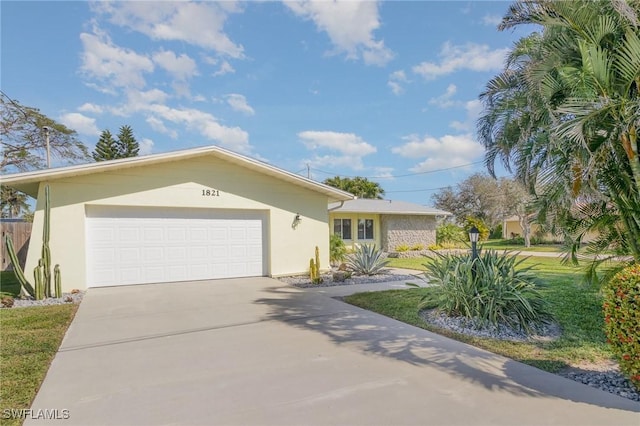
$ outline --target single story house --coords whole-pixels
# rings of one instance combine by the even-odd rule
[[[511,239],[524,236],[524,232],[517,216],[515,216],[506,218],[503,222],[502,235],[503,239]],[[555,235],[551,233],[542,231],[542,229],[540,225],[536,223],[531,223],[531,237],[536,237],[548,242],[553,242],[562,243],[564,239],[563,235]],[[598,233],[594,232],[587,232],[582,239],[582,242],[587,243],[598,237]]]
[[[353,247],[358,244],[374,244],[386,252],[393,252],[398,247],[404,245],[411,247],[421,245],[426,249],[429,245],[436,244],[436,236],[437,218],[452,215],[444,211],[407,202],[401,201],[370,199],[354,199],[329,204],[329,218],[333,233],[339,235],[345,242],[348,247]]]
[[[41,255],[45,186],[49,185],[51,202],[50,239],[52,265],[60,264],[64,290],[91,287],[256,276],[278,276],[308,272],[309,258],[314,257],[315,247],[319,246],[321,266],[329,265],[329,232],[327,204],[351,200],[353,195],[239,154],[214,146],[2,176],[1,183],[37,198],[32,232],[25,270],[29,278]]]

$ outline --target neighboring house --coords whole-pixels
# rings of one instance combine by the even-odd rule
[[[523,236],[523,231],[518,218],[514,216],[508,218],[503,221],[503,239],[510,239]],[[562,243],[565,238],[561,235],[555,235],[548,232],[543,232],[539,224],[535,223],[531,223],[531,237],[539,238],[545,241]],[[586,243],[596,238],[598,234],[593,232],[589,232],[583,237],[582,242]]]
[[[254,276],[273,276],[306,273],[316,246],[320,249],[321,265],[329,265],[328,219],[327,206],[330,202],[350,200],[353,195],[222,148],[211,146],[180,151],[2,176],[2,184],[38,198],[25,271],[34,271],[41,253],[45,185],[50,187],[51,211],[50,241],[52,264],[60,264],[64,290],[92,287]]]
[[[342,237],[348,247],[353,247],[358,244],[369,244],[374,243],[384,251],[389,252],[395,251],[398,246],[405,245],[412,247],[421,244],[425,249],[436,242],[437,218],[451,215],[448,212],[407,202],[402,201],[367,199],[356,199],[342,202],[333,203],[329,205],[329,220],[332,227],[332,232]]]

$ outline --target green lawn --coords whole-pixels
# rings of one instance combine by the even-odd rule
[[[541,281],[540,290],[550,305],[551,310],[562,329],[562,336],[554,342],[518,343],[466,336],[426,324],[419,318],[417,306],[424,292],[431,291],[427,288],[355,294],[346,298],[347,302],[399,320],[491,351],[551,372],[556,372],[560,369],[569,365],[607,361],[611,359],[612,355],[608,348],[603,330],[603,318],[601,308],[601,297],[598,291],[583,285],[581,268],[561,264],[560,259],[550,258],[525,259],[522,266],[533,265]],[[390,266],[417,269],[421,269],[425,259],[391,259]]]
[[[559,244],[541,244],[533,245],[527,248],[522,245],[508,244],[507,240],[490,240],[479,243],[481,244],[479,245],[487,249],[517,251],[545,252],[552,252],[561,253],[563,250],[563,246]]]
[[[29,408],[44,378],[49,366],[78,307],[75,303],[65,305],[7,309],[0,309],[0,413],[7,409],[24,409]],[[0,419],[0,425],[19,425],[23,422],[18,419]]]
[[[20,291],[20,285],[15,276],[14,271],[0,271],[0,292],[4,292],[12,294],[15,297],[19,295]]]

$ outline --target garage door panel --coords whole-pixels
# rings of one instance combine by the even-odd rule
[[[119,217],[87,217],[88,286],[119,285],[264,275],[263,220],[257,212],[236,212],[236,216],[243,219],[233,218],[233,212],[227,211],[216,217],[216,212],[211,212],[211,218],[203,217],[203,211],[195,212],[187,209],[181,214],[174,210],[168,213],[166,218],[159,217],[159,212],[154,211],[152,217],[144,217],[144,210],[135,208]]]

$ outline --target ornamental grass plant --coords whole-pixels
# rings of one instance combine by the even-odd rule
[[[536,279],[530,267],[520,267],[523,259],[517,260],[516,256],[490,250],[482,253],[474,260],[470,254],[444,254],[436,253],[435,257],[428,259],[425,265],[425,278],[433,287],[435,291],[427,293],[420,302],[420,308],[436,308],[453,317],[460,316],[474,320],[482,326],[489,325],[505,325],[529,333],[537,327],[553,322],[553,318],[542,296],[537,289]]]

